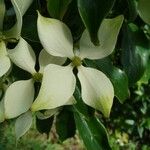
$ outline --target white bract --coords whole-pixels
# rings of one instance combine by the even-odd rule
[[[20,37],[22,25],[22,17],[32,2],[34,0],[11,0],[11,2],[15,11],[16,15],[17,22],[16,23],[12,28],[6,31],[3,31],[3,23],[5,12],[5,5],[4,0],[0,0],[0,77],[7,73],[11,66],[11,63],[7,53],[6,46],[5,42],[14,39],[18,40]]]
[[[31,46],[22,38],[20,38],[19,42],[15,48],[11,50],[8,50],[9,58],[10,56],[11,61],[19,67],[28,72],[32,75],[32,78],[27,80],[23,80],[17,81],[10,85],[6,91],[4,98],[4,102],[5,118],[7,119],[14,118],[24,113],[29,110],[31,106],[34,99],[34,93],[35,91],[34,86],[34,82],[41,82],[42,78],[43,70],[44,66],[50,63],[55,63],[61,65],[65,62],[66,59],[65,58],[61,58],[56,62],[51,60],[59,59],[57,58],[59,57],[50,56],[52,55],[48,54],[43,50],[41,52],[39,58],[39,63],[41,67],[40,68],[39,72],[38,72],[35,70],[36,58],[33,50]],[[45,61],[45,57],[46,55],[46,59]]]
[[[38,22],[37,24],[39,37],[42,44],[45,50],[50,54],[54,56],[63,57],[69,58],[72,62],[67,66],[62,66],[51,64],[45,67],[43,77],[41,88],[38,96],[32,105],[31,110],[35,111],[43,109],[53,109],[60,106],[64,105],[67,101],[73,94],[75,89],[76,83],[76,79],[73,73],[73,69],[75,66],[78,70],[78,77],[80,81],[81,85],[81,89],[82,97],[83,101],[88,105],[100,111],[107,117],[109,116],[113,101],[114,93],[113,85],[104,73],[95,69],[83,66],[82,63],[84,58],[93,59],[98,59],[103,58],[111,54],[115,47],[117,39],[123,20],[123,16],[121,15],[115,18],[111,19],[104,19],[100,27],[98,34],[99,39],[100,43],[100,46],[95,46],[91,43],[89,35],[87,31],[85,30],[81,38],[80,43],[80,50],[73,52],[73,41],[71,33],[68,27],[62,22],[58,20],[50,18],[46,18],[38,14]]]
[[[63,58],[60,58],[52,56],[46,52],[47,51],[42,50],[39,55],[39,62],[40,68],[38,72],[35,70],[36,58],[33,50],[31,46],[22,38],[20,38],[19,42],[15,48],[10,50],[8,50],[8,54],[12,62],[18,66],[19,67],[28,72],[32,75],[31,79],[17,81],[11,84],[6,91],[3,102],[1,100],[0,107],[1,108],[0,115],[0,122],[2,122],[6,119],[9,119],[14,118],[19,116],[16,121],[15,128],[16,138],[17,140],[28,131],[31,126],[32,122],[32,114],[30,110],[29,110],[31,106],[34,99],[35,94],[34,83],[37,82],[41,82],[42,78],[43,70],[46,65],[50,63],[62,65],[65,61],[67,59]],[[58,108],[56,110],[48,110],[49,114],[41,116],[41,118],[48,117],[56,112]],[[65,105],[72,104],[76,101],[72,98],[68,99],[68,103]]]

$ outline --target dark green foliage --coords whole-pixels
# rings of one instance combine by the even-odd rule
[[[56,118],[56,131],[59,136],[59,140],[63,142],[65,140],[68,138],[73,137],[75,134],[76,129],[74,119],[73,112],[71,110],[67,109],[64,108]]]
[[[48,137],[49,135],[49,133],[51,129],[53,123],[54,117],[52,117],[54,116],[50,117],[46,119],[41,120],[37,118],[36,119],[36,126],[37,130],[41,133],[46,133]]]
[[[74,107],[74,115],[76,126],[83,141],[87,149],[88,150],[94,149],[97,150],[105,150],[105,149],[109,150],[110,148],[107,135],[107,132],[105,128],[98,118],[94,116],[93,110],[92,112],[82,101],[81,97],[78,96],[79,92],[79,90],[77,87],[76,90],[75,95],[74,95],[76,99],[79,103],[75,106]]]
[[[144,34],[142,30],[139,29],[136,25],[132,24],[125,24],[123,27],[123,33],[122,50],[122,63],[126,72],[127,73],[130,85],[132,85],[140,79],[143,75],[147,65],[147,62],[149,55],[150,50],[149,43]]]
[[[47,0],[47,8],[49,13],[51,17],[62,20],[62,19],[66,12],[69,4],[70,4],[72,0],[54,0],[56,1],[52,0]]]

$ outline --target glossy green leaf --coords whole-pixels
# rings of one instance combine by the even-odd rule
[[[140,16],[143,20],[144,21],[148,24],[150,25],[150,0],[139,0],[138,5],[139,14]]]
[[[137,26],[133,24],[128,24],[130,25],[124,25],[123,32],[122,49],[123,49],[122,56],[122,63],[126,73],[127,73],[129,81],[130,86],[131,85],[137,82],[143,75],[145,71],[147,63],[147,61],[149,54],[150,49],[148,41],[145,36],[142,30],[140,30]]]
[[[32,113],[29,111],[23,114],[18,118],[17,119],[15,125],[15,132],[16,138],[17,140],[25,134],[30,128],[32,124]]]
[[[105,59],[96,60],[92,61],[88,60],[85,61],[86,65],[92,67],[97,68],[97,69],[102,71],[103,72],[108,76],[112,83],[114,88],[115,94],[115,95],[122,104],[129,96],[128,85],[128,79],[126,73],[120,69],[114,66],[113,65],[110,60],[109,58],[103,58]]]
[[[143,84],[141,83],[148,84],[150,77],[150,60],[149,58],[146,69],[143,76],[142,77],[138,82],[138,83]]]
[[[84,0],[78,0],[78,7],[80,15],[83,21],[85,26],[88,30],[91,38],[91,41],[96,45],[100,44],[97,36],[98,30],[102,21],[108,14],[111,9],[112,8],[115,1],[115,0]]]
[[[64,15],[67,10],[68,6],[71,2],[73,0],[47,0],[47,7],[49,14],[54,18],[62,20],[60,19],[62,19]]]
[[[110,148],[108,140],[107,132],[105,128],[101,122],[100,121],[100,120],[95,117],[93,112],[92,110],[92,114],[89,108],[89,107],[86,106],[85,103],[83,103],[82,99],[80,95],[81,95],[80,91],[78,87],[77,86],[74,95],[77,101],[77,103],[74,107],[74,114],[76,126],[79,132],[79,134],[83,141],[85,145],[87,150],[110,150]]]
[[[111,150],[110,146],[109,145],[108,140],[107,133],[104,127],[98,118],[91,116],[93,117],[86,118],[81,114],[77,112],[75,112],[74,115],[77,128],[82,139],[85,145],[87,150]]]
[[[75,124],[74,117],[72,112],[64,108],[60,113],[61,114],[57,115],[56,122],[56,129],[57,133],[59,136],[59,138],[62,142],[68,138],[73,137],[75,134],[76,129]]]
[[[44,119],[41,120],[37,118],[36,119],[36,127],[39,132],[43,134],[44,133],[48,134],[46,135],[48,136],[51,129],[53,123],[54,117],[53,116],[46,119],[42,120]]]

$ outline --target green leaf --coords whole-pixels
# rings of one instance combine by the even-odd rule
[[[75,0],[71,2],[65,15],[63,19],[63,20],[65,23],[70,29],[73,37],[73,39],[75,42],[79,40],[85,28],[80,16],[79,13],[77,5],[77,0],[76,2]]]
[[[143,76],[142,77],[138,82],[138,83],[143,84],[141,83],[146,84],[148,84],[150,77],[150,60],[149,58],[146,69]]]
[[[112,10],[112,14],[116,15],[120,15],[120,14],[124,15],[125,19],[127,19],[127,21],[131,22],[135,20],[138,14],[137,9],[137,4],[136,0],[117,0],[115,3],[115,4]]]
[[[138,12],[137,14],[137,2],[134,0],[127,0],[128,8],[128,20],[130,21],[134,21],[137,16]]]
[[[37,31],[37,14],[36,10],[38,9],[37,3],[38,2],[34,1],[31,6],[30,6],[28,10],[23,17],[23,21],[22,30],[21,34],[23,38],[30,41],[31,43],[31,41],[36,43],[37,46],[37,43],[40,43]],[[37,49],[36,50],[37,52]]]
[[[88,60],[85,61],[86,65],[91,67],[98,68],[96,69],[100,70],[106,74],[111,81],[114,87],[115,95],[122,104],[129,96],[128,83],[128,79],[126,73],[120,69],[114,66],[113,65],[111,62],[112,61],[108,58],[103,58],[105,59],[96,60],[92,61]]]
[[[46,119],[41,119],[43,120],[36,118],[36,127],[39,132],[43,134],[44,133],[48,134],[46,135],[48,136],[51,129],[53,123],[54,117],[53,116]]]
[[[140,16],[143,20],[145,22],[150,25],[150,0],[139,0],[138,5],[139,14]]]
[[[51,16],[54,18],[62,20],[65,13],[66,13],[68,6],[71,2],[73,0],[47,0],[47,8],[50,15]]]
[[[123,49],[122,54],[122,63],[126,73],[127,73],[129,81],[129,85],[132,85],[138,81],[143,75],[146,68],[147,62],[147,61],[149,54],[150,49],[148,41],[145,36],[145,35],[142,30],[140,30],[137,26],[133,24],[128,24],[130,25],[125,24],[123,29],[123,33],[122,48]]]
[[[76,101],[77,99],[77,103],[78,104],[74,105],[74,115],[76,126],[79,132],[79,134],[83,141],[85,145],[87,150],[110,150],[110,148],[108,140],[107,132],[105,128],[98,118],[94,116],[94,111],[89,109],[89,107],[88,107],[84,104],[80,95],[81,95],[80,91],[78,87],[76,87],[76,90],[74,94]]]
[[[108,140],[107,133],[104,127],[98,118],[91,116],[93,117],[86,118],[81,114],[79,112],[75,112],[74,114],[76,125],[80,135],[82,138],[85,145],[87,149],[88,150],[109,150],[111,149],[109,145]]]
[[[5,12],[5,5],[4,0],[1,0],[0,3],[0,31],[3,30],[3,23]]]
[[[56,129],[57,133],[59,136],[59,138],[62,142],[68,138],[73,137],[75,134],[75,130],[76,130],[74,118],[73,113],[71,111],[64,108],[57,117],[56,120]]]
[[[32,113],[29,111],[25,113],[18,118],[17,119],[15,125],[15,130],[16,140],[17,140],[27,132],[30,128],[32,124]]]
[[[115,0],[84,0],[78,0],[78,7],[80,15],[83,21],[85,26],[88,30],[91,38],[91,41],[95,44],[93,45],[98,45],[100,44],[99,41],[97,34],[101,23],[104,18],[106,17],[113,6]]]

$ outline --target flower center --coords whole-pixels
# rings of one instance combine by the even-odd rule
[[[75,67],[81,66],[82,65],[82,61],[80,57],[76,56],[72,59],[72,65]]]
[[[43,77],[43,74],[41,73],[36,73],[32,75],[33,80],[36,82],[41,82]]]

